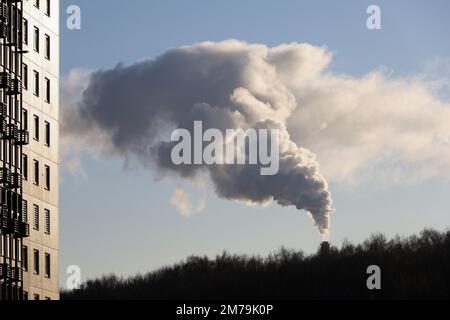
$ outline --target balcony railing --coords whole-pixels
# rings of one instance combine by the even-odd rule
[[[18,134],[18,130],[16,125],[14,124],[7,124],[5,132],[3,134],[3,139],[6,140],[17,140]]]
[[[9,265],[5,264],[0,264],[0,279],[6,280],[7,279],[11,278],[12,272],[11,267]]]
[[[7,112],[8,114],[8,109],[6,104],[2,102],[0,102],[0,115],[1,117],[5,117],[5,119],[8,115]]]
[[[7,168],[0,168],[0,183],[9,184],[11,183],[11,173],[9,169]]]
[[[11,176],[9,187],[11,189],[17,188],[21,188],[22,186],[23,179],[21,174],[17,173],[12,173]]]
[[[9,234],[13,234],[18,235],[20,232],[21,225],[20,221],[14,219],[10,219],[8,224],[8,228],[7,233]]]
[[[0,38],[5,39],[8,37],[8,25],[3,22],[0,22]]]
[[[18,130],[17,133],[17,139],[15,142],[16,145],[22,145],[22,146],[30,144],[29,143],[29,132],[26,130]]]
[[[8,229],[9,219],[9,210],[7,205],[0,205],[0,229],[4,231],[5,231]]]
[[[21,268],[17,267],[11,267],[10,265],[6,264],[0,264],[0,279],[5,280],[9,280],[12,282],[19,282],[23,281],[23,271]]]
[[[0,21],[5,24],[8,24],[9,10],[8,5],[6,3],[2,3],[1,5],[0,3]]]
[[[12,79],[11,82],[10,87],[7,93],[10,95],[17,95],[22,93],[22,84],[21,80],[17,79]]]
[[[17,238],[25,238],[30,236],[30,225],[28,223],[24,222],[20,222],[19,232],[16,235]]]
[[[0,131],[2,135],[2,138],[3,136],[7,130],[7,121],[5,117],[0,117]]]
[[[11,270],[11,281],[14,282],[19,282],[23,281],[23,270],[21,268],[17,267],[12,267]]]
[[[11,77],[9,73],[5,72],[1,72],[0,75],[0,88],[6,89],[11,87]],[[2,25],[1,23],[0,25]],[[1,33],[0,35],[1,37]]]

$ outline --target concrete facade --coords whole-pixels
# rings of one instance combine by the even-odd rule
[[[23,32],[24,50],[28,52],[23,55],[23,77],[24,81],[23,100],[23,108],[29,134],[29,144],[23,147],[23,153],[27,162],[27,176],[23,184],[23,198],[27,207],[27,221],[30,226],[30,236],[23,240],[24,251],[27,255],[28,265],[24,273],[23,288],[25,297],[31,300],[59,299],[59,13],[59,0],[23,0]],[[49,168],[51,178],[47,177]],[[48,52],[48,40],[51,44]],[[35,269],[38,262],[39,270]],[[37,256],[39,262],[35,261]]]

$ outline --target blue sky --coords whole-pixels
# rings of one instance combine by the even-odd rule
[[[142,58],[158,56],[170,48],[202,41],[217,41],[232,38],[271,46],[294,41],[326,46],[335,53],[331,71],[358,76],[383,65],[397,75],[414,75],[422,72],[434,60],[449,61],[450,2],[444,1],[393,1],[206,1],[160,1],[134,0],[126,4],[119,0],[71,1],[61,0],[61,76],[75,68],[102,69],[114,67],[118,63],[130,64]],[[61,186],[61,267],[63,284],[65,279],[64,270],[70,264],[80,265],[85,279],[111,272],[125,275],[149,271],[166,264],[174,263],[192,254],[214,255],[222,252],[266,254],[282,246],[304,250],[309,253],[317,249],[319,238],[309,218],[303,213],[274,205],[265,208],[249,207],[217,198],[212,191],[208,191],[205,211],[187,219],[179,215],[168,200],[175,187],[184,183],[177,180],[154,182],[153,173],[136,166],[126,167],[122,160],[84,156],[81,162],[88,178],[72,176],[63,171]],[[333,216],[332,242],[339,246],[345,238],[357,242],[376,232],[382,232],[389,236],[413,234],[428,226],[443,230],[450,226],[448,181],[435,179],[411,185],[379,185],[368,182],[354,188],[336,183],[331,184],[336,212]],[[65,10],[69,4],[78,4],[82,11],[82,30],[66,30],[65,25]],[[382,30],[370,31],[366,28],[366,8],[372,3],[380,5],[382,12]]]

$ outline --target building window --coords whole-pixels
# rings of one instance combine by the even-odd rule
[[[48,235],[50,235],[51,231],[51,217],[50,210],[46,209],[45,209],[45,233]]]
[[[28,111],[26,109],[22,109],[22,118],[23,128],[24,130],[28,130]]]
[[[28,156],[26,154],[22,154],[22,170],[23,178],[26,180],[28,180]]]
[[[23,88],[26,90],[28,90],[28,67],[24,62],[23,64],[22,76],[23,82]]]
[[[49,79],[47,78],[45,78],[45,102],[50,103],[51,101],[51,84]]]
[[[37,52],[39,52],[40,45],[39,40],[39,36],[40,38],[39,33],[40,33],[39,28],[35,27],[34,28],[34,50]]]
[[[51,13],[51,9],[50,0],[46,0],[46,15],[50,17]]]
[[[38,231],[40,226],[39,211],[39,206],[37,205],[33,205],[34,215],[34,230]]]
[[[39,161],[35,160],[34,161],[34,183],[35,185],[39,185],[39,180],[40,176],[39,171]]]
[[[34,116],[34,139],[38,141],[39,141],[40,132],[39,131],[39,116],[35,115]]]
[[[34,266],[34,273],[38,275],[40,273],[39,256],[39,250],[34,249],[34,256],[33,254],[34,258],[33,260]]]
[[[28,223],[28,204],[27,200],[22,200],[22,209],[23,207],[22,212],[23,210],[22,215],[23,213],[22,217],[22,221],[26,223]]]
[[[50,123],[46,121],[45,122],[45,145],[49,147],[50,147],[51,141]]]
[[[45,165],[45,188],[46,190],[50,190],[51,188],[51,176],[50,167],[47,165]]]
[[[22,249],[22,264],[24,271],[28,272],[28,248],[27,246],[23,246]]]
[[[46,253],[45,254],[45,276],[46,278],[50,278],[51,276],[51,261],[50,254]]]
[[[28,45],[28,21],[27,19],[23,19],[23,40],[24,44]]]
[[[39,87],[40,89],[39,78],[39,72],[35,71],[34,72],[34,95],[38,97],[39,97],[40,93]]]
[[[49,60],[50,60],[51,54],[51,44],[50,37],[47,33],[45,36],[45,58]]]

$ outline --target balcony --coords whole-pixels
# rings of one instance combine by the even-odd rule
[[[6,118],[8,115],[8,109],[6,104],[2,102],[0,102],[0,116]]]
[[[2,3],[1,5],[0,3],[0,21],[5,24],[7,25],[8,24],[9,10],[8,5],[6,3]]]
[[[22,93],[22,84],[21,80],[17,79],[12,79],[10,85],[10,87],[7,93],[10,95],[18,95]]]
[[[17,188],[21,188],[23,183],[23,179],[21,174],[17,173],[12,173],[11,176],[9,188],[12,189]]]
[[[11,278],[12,272],[11,267],[9,265],[5,264],[0,264],[0,279],[6,280],[7,279]]]
[[[8,228],[9,216],[9,211],[7,205],[1,205],[0,208],[0,230],[4,230],[5,232]]]
[[[17,139],[15,143],[17,145],[23,146],[29,144],[29,132],[26,130],[18,130],[17,133]]]
[[[0,131],[3,135],[6,131],[7,129],[7,122],[6,118],[2,117],[0,117]]]
[[[19,282],[23,281],[23,270],[21,268],[17,267],[12,267],[11,270],[11,281],[14,282]]]
[[[25,238],[30,236],[30,228],[29,224],[24,222],[20,222],[19,227],[19,232],[15,234],[17,238]]]
[[[8,25],[3,22],[0,22],[0,38],[5,39],[7,39],[8,35]]]
[[[5,204],[0,204],[0,218],[4,216],[7,217],[9,217],[9,209],[7,205]]]
[[[7,89],[11,87],[11,77],[9,73],[5,72],[1,72],[0,75],[0,88]],[[0,25],[1,27],[1,23]],[[1,37],[1,33],[0,35]]]
[[[18,136],[18,130],[16,125],[14,124],[7,124],[6,129],[3,134],[3,139],[6,140],[17,140]]]
[[[13,282],[19,282],[23,281],[23,271],[21,268],[17,267],[11,267],[10,265],[6,264],[0,264],[0,279],[5,280],[10,280]]]
[[[8,224],[8,228],[7,233],[9,234],[13,234],[17,235],[21,233],[20,232],[21,225],[20,221],[14,219],[10,219]]]
[[[11,173],[9,169],[7,168],[0,168],[0,183],[8,184],[8,186],[11,182]]]

